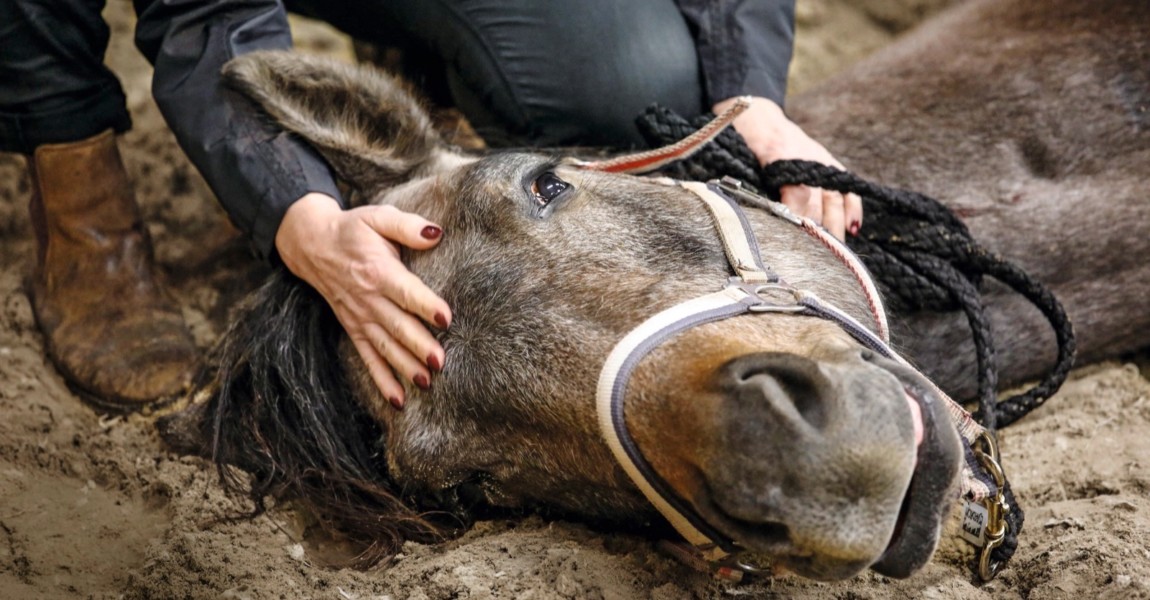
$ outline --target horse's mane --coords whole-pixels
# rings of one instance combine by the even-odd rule
[[[222,342],[214,349],[197,389],[208,391],[209,399],[200,409],[199,436],[218,469],[225,490],[246,493],[255,504],[252,517],[266,511],[265,497],[288,498],[314,515],[328,529],[337,531],[365,549],[355,560],[358,566],[369,566],[395,554],[406,539],[426,543],[440,542],[458,532],[464,517],[450,513],[418,511],[413,498],[405,497],[389,476],[384,451],[385,433],[351,391],[339,349],[343,329],[325,300],[306,283],[281,269],[238,309]],[[250,481],[233,468],[238,467],[251,474]]]

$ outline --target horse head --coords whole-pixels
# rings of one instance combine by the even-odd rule
[[[427,391],[410,386],[404,410],[394,410],[374,386],[353,348],[325,313],[324,301],[291,276],[281,275],[261,291],[226,338],[205,419],[217,458],[233,461],[282,484],[319,475],[326,482],[374,478],[407,501],[482,502],[493,506],[539,508],[598,522],[637,523],[659,515],[616,459],[600,428],[595,401],[604,363],[621,339],[651,316],[725,286],[733,273],[712,215],[694,191],[662,181],[590,170],[563,156],[520,151],[468,157],[441,143],[423,110],[390,77],[368,70],[294,54],[262,53],[237,58],[225,70],[231,84],[284,127],[310,141],[354,191],[355,202],[390,205],[423,215],[444,227],[444,237],[432,251],[404,251],[406,265],[453,307],[453,323],[444,331],[431,326],[446,351],[446,366]],[[843,579],[868,567],[905,577],[928,561],[956,493],[962,449],[941,397],[919,373],[874,351],[835,321],[785,312],[745,313],[679,330],[635,359],[620,402],[623,426],[655,478],[700,526],[740,548],[769,555],[777,566],[817,579]],[[811,293],[872,330],[882,318],[838,248],[765,210],[746,208],[745,222],[768,267],[791,287]],[[368,502],[343,506],[348,511],[395,521],[396,509]],[[322,494],[324,485],[312,485],[303,494]]]

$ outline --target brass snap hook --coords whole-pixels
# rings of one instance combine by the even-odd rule
[[[1000,463],[999,453],[996,441],[988,432],[983,431],[974,440],[971,447],[978,461],[994,480],[997,489],[994,495],[983,500],[982,503],[987,510],[987,523],[986,528],[987,542],[981,552],[979,559],[978,575],[984,583],[993,579],[1004,565],[1001,561],[997,562],[991,560],[991,553],[1004,542],[1007,527],[1006,516],[1010,509],[1004,494],[1006,479]]]

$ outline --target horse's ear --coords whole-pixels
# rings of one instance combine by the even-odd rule
[[[396,79],[374,69],[291,52],[264,51],[243,55],[224,65],[223,76],[227,84],[252,100],[284,128],[304,137],[327,159],[340,178],[360,191],[369,194],[419,176],[454,156],[435,131],[425,110]]]

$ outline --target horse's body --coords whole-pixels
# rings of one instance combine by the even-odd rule
[[[532,153],[463,158],[439,143],[421,112],[387,80],[313,60],[267,55],[242,59],[228,70],[231,81],[284,125],[311,140],[363,198],[418,212],[443,225],[446,235],[436,250],[406,255],[409,267],[453,306],[454,324],[438,335],[447,352],[447,367],[427,392],[412,388],[403,413],[383,400],[319,297],[288,276],[277,277],[227,337],[206,423],[219,458],[243,464],[259,474],[260,492],[285,484],[306,496],[336,489],[319,507],[344,512],[375,534],[422,535],[428,531],[390,495],[440,500],[448,510],[474,500],[502,506],[543,506],[595,520],[647,520],[653,511],[615,463],[597,428],[593,400],[601,364],[616,341],[654,312],[722,285],[729,271],[708,213],[688,191],[635,178],[590,172]],[[1107,2],[1080,9],[1029,1],[972,3],[793,107],[814,133],[868,176],[947,199],[983,240],[1055,286],[1076,320],[1085,355],[1092,358],[1144,345],[1150,310],[1136,291],[1147,286],[1145,203],[1136,193],[1150,170],[1147,11],[1140,3]],[[904,576],[927,561],[954,494],[959,451],[953,429],[932,399],[907,391],[924,387],[914,376],[874,360],[857,341],[830,321],[788,315],[755,315],[703,325],[674,337],[639,363],[627,395],[626,422],[656,472],[709,523],[803,575],[827,579],[847,577],[866,567]],[[823,245],[779,219],[755,211],[749,216],[765,257],[785,280],[831,301],[864,323],[875,324],[855,278]],[[955,356],[966,329],[953,315],[914,316],[899,330],[913,355],[951,389],[970,391],[968,362]],[[1039,321],[1008,297],[990,296],[1007,379],[1030,377],[1043,367],[1048,343]],[[533,184],[547,172],[569,183],[567,191],[545,198]],[[930,501],[904,504],[908,485],[933,478]],[[1123,33],[1102,43],[1102,23]],[[914,440],[919,426],[927,427],[922,445]]]
[[[847,167],[870,179],[935,196],[953,209],[982,243],[1018,264],[1057,293],[1076,327],[1080,361],[1093,361],[1139,349],[1150,344],[1150,186],[1150,3],[1117,0],[1098,2],[1024,0],[964,2],[832,81],[790,103],[796,119],[842,158]],[[960,314],[911,314],[894,333],[935,381],[962,398],[973,396],[975,367],[968,328]],[[1053,337],[1046,322],[1024,299],[993,285],[985,287],[1004,384],[1015,384],[1040,375],[1053,361]]]

